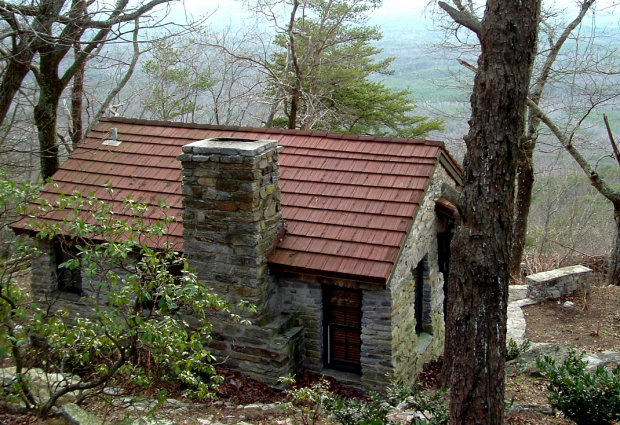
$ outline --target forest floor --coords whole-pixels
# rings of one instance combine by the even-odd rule
[[[579,352],[594,353],[606,351],[620,352],[620,286],[607,286],[601,283],[592,287],[590,295],[586,297],[581,295],[565,297],[557,300],[549,300],[541,303],[523,307],[526,323],[526,331],[525,338],[535,343],[554,343],[574,348]],[[535,404],[540,405],[547,404],[546,391],[547,384],[544,379],[525,375],[513,376],[508,375],[506,382],[506,399],[517,405]],[[529,413],[520,415],[522,422],[514,421],[515,424],[569,424],[573,422],[557,417]],[[565,305],[568,300],[574,304],[569,307]]]
[[[620,287],[595,286],[588,297],[574,296],[523,307],[527,325],[525,338],[533,342],[551,342],[575,348],[579,351],[594,353],[608,350],[620,352]],[[207,404],[194,404],[190,407],[182,409],[159,410],[157,413],[174,420],[178,424],[203,424],[215,421],[234,423],[243,418],[243,410],[235,406],[257,403],[274,403],[283,399],[283,394],[230,370],[220,369],[226,380],[218,391],[216,400]],[[506,383],[506,400],[514,405],[547,405],[546,392],[546,381],[542,378],[523,375],[508,375]],[[536,412],[520,412],[509,414],[506,422],[515,425],[539,424],[544,425],[562,425],[572,423],[566,419]],[[16,415],[0,409],[0,423],[10,425],[67,425],[63,419],[51,419],[43,421],[30,415]],[[124,418],[124,410],[94,402],[86,408],[108,418],[105,423],[115,423]],[[263,425],[271,424],[288,425],[295,423],[292,418],[282,413],[276,412],[248,422]],[[331,388],[343,396],[350,396],[356,394],[354,390],[339,384],[330,377]],[[317,374],[305,373],[300,376],[300,384],[305,385],[316,382]],[[181,398],[172,388],[168,397]],[[564,304],[569,300],[574,304],[569,307]]]

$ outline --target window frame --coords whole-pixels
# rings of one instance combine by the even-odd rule
[[[324,334],[324,351],[325,367],[331,369],[361,374],[361,353],[362,343],[361,339],[362,329],[362,300],[363,294],[361,290],[327,285],[323,287],[323,312]],[[340,291],[351,294],[356,293],[357,304],[353,307],[344,307],[343,313],[344,321],[347,322],[347,313],[352,309],[357,310],[357,318],[354,325],[342,323],[335,323],[333,319],[335,307],[331,302],[333,291]],[[353,360],[334,358],[334,353],[332,348],[334,344],[334,332],[337,330],[345,330],[345,335],[344,348],[346,353],[345,356],[349,356],[349,347],[355,348],[355,350],[360,356]],[[353,339],[356,339],[356,343],[352,345],[349,339],[349,332],[353,332]]]

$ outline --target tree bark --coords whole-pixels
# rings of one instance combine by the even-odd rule
[[[50,178],[59,169],[59,150],[57,140],[57,119],[58,107],[62,93],[66,85],[58,76],[58,67],[65,54],[55,52],[53,45],[40,50],[40,67],[37,75],[37,79],[39,87],[39,95],[37,104],[34,109],[34,118],[38,134],[40,153],[41,177],[44,179]]]
[[[34,114],[35,124],[37,128],[40,152],[41,177],[44,179],[50,178],[59,169],[59,159],[58,155],[59,151],[57,141],[56,125],[57,121],[57,110],[61,93],[56,93],[41,86],[38,102],[34,109]]]
[[[616,226],[616,234],[613,243],[611,251],[609,263],[608,280],[608,284],[617,286],[620,285],[620,203],[615,202],[617,203],[613,203],[614,207],[614,218]]]
[[[14,98],[21,86],[24,79],[30,70],[30,64],[35,54],[31,49],[27,48],[21,51],[10,59],[3,73],[3,77],[0,83],[1,90],[0,91],[0,125],[4,122]]]
[[[452,244],[452,267],[448,284],[445,365],[450,387],[450,421],[451,425],[466,424],[503,424],[506,317],[513,222],[516,159],[519,141],[523,135],[525,106],[535,49],[540,10],[540,0],[488,0],[480,31],[481,49],[471,102],[472,110],[469,133],[465,138],[467,152],[464,161],[465,182],[459,202],[459,215],[457,228]]]
[[[73,78],[73,83],[71,93],[71,120],[70,135],[72,143],[72,149],[75,149],[81,141],[83,136],[83,120],[82,116],[84,85],[85,64],[83,63],[77,70],[77,71]],[[79,52],[79,47],[75,45],[74,50],[77,56]]]

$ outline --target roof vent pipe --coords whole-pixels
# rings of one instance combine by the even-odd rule
[[[118,139],[118,135],[117,128],[114,127],[110,129],[110,139],[105,140],[102,144],[108,146],[118,146],[122,143],[116,139]]]

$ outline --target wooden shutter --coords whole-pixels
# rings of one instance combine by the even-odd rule
[[[361,291],[341,288],[330,287],[326,289],[324,301],[325,301],[327,328],[327,350],[328,366],[351,370],[360,370],[361,338]]]

